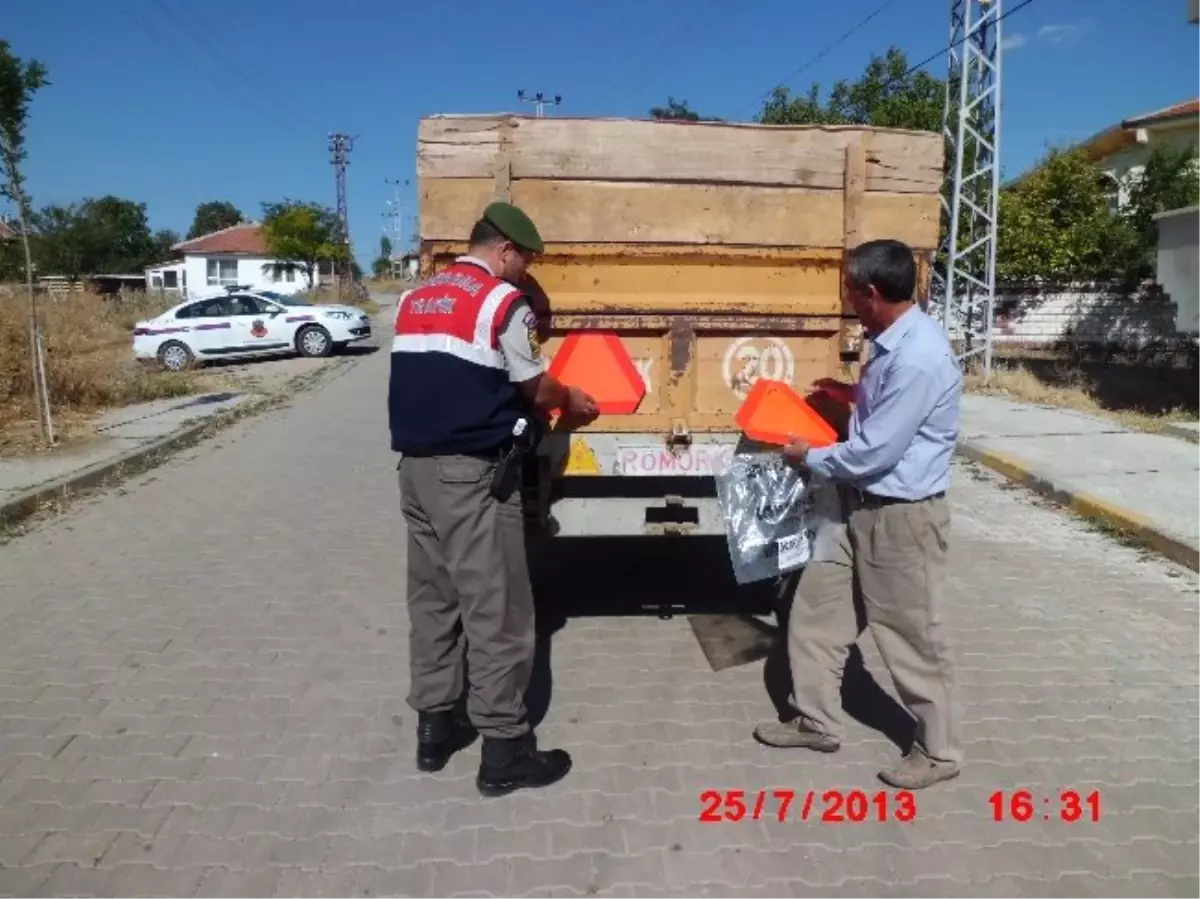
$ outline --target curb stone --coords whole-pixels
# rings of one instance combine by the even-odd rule
[[[56,502],[68,502],[85,491],[103,487],[111,487],[130,477],[155,468],[177,452],[188,448],[240,421],[284,404],[296,394],[310,389],[346,371],[355,359],[349,358],[325,367],[317,372],[299,376],[290,382],[286,391],[257,397],[229,409],[182,426],[171,433],[123,453],[31,488],[0,504],[0,541],[10,531]]]
[[[1019,459],[1004,453],[982,448],[970,441],[961,441],[956,450],[960,456],[987,467],[1049,499],[1082,517],[1106,523],[1170,560],[1194,571],[1200,571],[1200,549],[1179,536],[1169,533],[1144,517],[1086,492],[1065,486],[1035,472]]]
[[[1177,425],[1163,425],[1163,433],[1168,434],[1172,437],[1177,437],[1184,440],[1189,440],[1193,443],[1200,443],[1200,428],[1190,427],[1181,427]]]

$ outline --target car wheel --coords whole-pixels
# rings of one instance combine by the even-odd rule
[[[304,328],[297,334],[296,343],[297,349],[300,354],[307,357],[320,357],[329,356],[333,350],[333,342],[330,334],[322,327],[313,325]]]
[[[169,341],[158,348],[158,359],[161,365],[165,370],[173,372],[183,371],[191,367],[194,361],[193,354],[186,345],[178,341]]]

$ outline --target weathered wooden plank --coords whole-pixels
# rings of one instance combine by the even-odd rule
[[[444,117],[424,119],[419,124],[417,162],[419,178],[493,177],[502,140],[510,140],[513,179],[542,178],[555,180],[652,181],[744,184],[841,189],[844,176],[844,151],[849,142],[862,142],[868,151],[866,189],[923,193],[936,192],[941,180],[943,145],[939,135],[919,132],[885,131],[857,126],[779,126],[596,119],[530,118],[514,116]]]
[[[844,212],[843,223],[843,246],[848,251],[862,243],[864,202],[866,193],[866,178],[867,156],[866,150],[861,141],[853,141],[846,150],[845,179],[843,193]],[[843,314],[854,314],[854,309],[850,302],[843,285],[839,285],[841,300],[841,307]]]
[[[938,193],[943,183],[944,141],[940,134],[925,132],[864,129],[859,133],[867,155],[866,176],[866,190],[871,191]]]
[[[516,180],[511,185],[512,201],[528,211],[547,242],[640,244],[659,243],[842,248],[844,241],[843,191],[790,188],[571,181]],[[420,194],[420,225],[422,240],[462,240],[491,197],[492,179],[423,179]],[[919,249],[935,247],[940,204],[936,195],[868,193],[863,196],[860,226],[863,240],[884,236],[900,239]]]

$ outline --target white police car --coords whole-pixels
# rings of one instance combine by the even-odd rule
[[[202,361],[219,358],[241,358],[292,352],[311,357],[329,356],[336,348],[369,338],[372,332],[370,318],[358,308],[338,305],[318,305],[270,291],[229,288],[225,293],[192,300],[173,307],[154,319],[137,322],[133,334],[133,353],[141,361],[156,361],[168,371],[180,371]]]

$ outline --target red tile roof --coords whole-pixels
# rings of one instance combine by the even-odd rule
[[[17,231],[6,222],[4,220],[0,220],[0,240],[13,240],[17,239],[18,235]]]
[[[212,233],[178,243],[172,249],[187,254],[237,254],[262,256],[267,253],[265,237],[261,223],[248,222],[235,225]]]
[[[1151,112],[1127,120],[1122,123],[1123,127],[1132,128],[1156,124],[1200,114],[1200,99],[1191,99]]]

